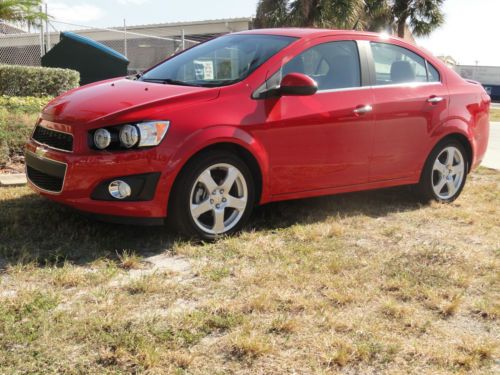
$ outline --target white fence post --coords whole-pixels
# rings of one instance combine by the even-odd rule
[[[128,57],[128,51],[127,38],[127,34],[126,19],[123,20],[124,30],[124,56],[127,57]]]
[[[42,19],[40,19],[40,26],[39,24],[40,30],[40,57],[42,57],[45,53],[44,43],[45,44],[44,38],[45,40],[44,33],[44,29]],[[39,8],[40,13],[44,12],[43,11],[43,7],[41,5]]]
[[[50,32],[49,28],[48,13],[48,6],[46,2],[45,4],[45,13],[46,17],[45,24],[45,28],[47,41],[46,52],[48,52],[51,48]]]

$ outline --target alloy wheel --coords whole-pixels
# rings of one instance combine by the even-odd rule
[[[238,224],[245,212],[248,200],[248,190],[247,183],[241,171],[233,165],[225,163],[221,163],[210,166],[206,169],[197,177],[190,194],[190,214],[195,224],[203,231],[209,234],[221,235],[229,231]]]
[[[434,192],[438,198],[445,200],[452,198],[459,191],[465,174],[465,165],[464,158],[460,150],[453,146],[448,146],[441,151],[436,158],[432,168],[432,177],[431,175],[432,187]]]

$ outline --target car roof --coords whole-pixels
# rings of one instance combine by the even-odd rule
[[[371,36],[380,37],[383,35],[379,33],[350,30],[346,30],[307,28],[269,28],[267,29],[255,29],[238,32],[234,34],[275,35],[286,36],[300,38],[314,38],[318,37],[339,35],[355,37],[364,36]],[[384,40],[402,40],[399,38],[385,35]]]

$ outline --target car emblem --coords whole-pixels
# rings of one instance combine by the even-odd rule
[[[35,154],[40,158],[44,158],[47,152],[47,149],[41,147],[37,147],[35,151]]]

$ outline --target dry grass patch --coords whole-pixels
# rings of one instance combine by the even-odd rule
[[[491,107],[490,110],[490,121],[494,121],[496,122],[500,121],[500,110],[499,108],[495,108]]]
[[[251,361],[271,352],[272,350],[272,345],[268,336],[251,332],[240,332],[235,334],[230,338],[226,348],[228,354],[238,360]]]
[[[242,374],[323,373],[404,374],[495,373],[500,351],[498,346],[500,286],[500,237],[500,173],[482,169],[472,174],[460,199],[450,205],[416,203],[405,188],[279,203],[259,208],[248,230],[238,236],[203,244],[180,241],[163,228],[132,228],[92,222],[37,197],[24,188],[0,189],[0,256],[7,268],[0,274],[0,358],[0,372],[113,374],[124,373],[238,373]],[[193,266],[190,272],[165,272],[148,264],[145,258],[168,250],[182,257]]]
[[[117,252],[117,256],[119,260],[119,264],[121,268],[128,270],[133,269],[138,269],[143,268],[144,264],[142,262],[142,258],[135,253],[135,252],[127,250],[126,250],[121,253]]]

